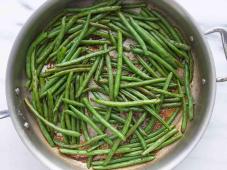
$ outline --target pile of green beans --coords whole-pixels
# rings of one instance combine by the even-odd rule
[[[47,26],[34,40],[28,50],[26,58],[26,71],[27,79],[26,86],[30,95],[26,96],[24,100],[28,108],[35,116],[44,137],[51,147],[58,147],[61,154],[76,156],[77,160],[86,159],[88,168],[99,169],[115,169],[140,164],[154,160],[157,152],[182,138],[184,133],[187,129],[188,121],[193,119],[193,98],[190,85],[193,74],[193,60],[190,46],[186,42],[178,29],[172,24],[157,9],[149,9],[146,3],[127,3],[117,0],[106,0],[85,8],[73,8],[67,9],[56,17]],[[176,116],[181,118],[176,120]]]

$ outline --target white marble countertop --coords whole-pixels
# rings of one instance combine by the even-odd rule
[[[217,91],[216,102],[211,120],[207,130],[201,141],[188,157],[179,165],[174,170],[215,170],[213,169],[223,170],[227,170],[227,135],[226,131],[227,127],[227,117],[226,113],[227,107],[226,103],[227,99],[227,83],[220,83],[217,87]],[[0,10],[0,18],[1,22],[0,31],[0,48],[1,46],[0,61],[1,65],[0,70],[0,109],[6,109],[5,88],[5,72],[9,53],[16,36],[22,25],[38,6],[42,4],[45,0],[31,0],[28,7],[25,2],[29,0],[8,0],[6,1],[1,1]],[[5,170],[26,170],[30,169],[35,170],[49,170],[45,166],[40,163],[25,147],[20,140],[13,127],[11,120],[8,118],[0,121],[0,169]],[[214,26],[227,26],[227,14],[226,10],[227,4],[227,0],[217,0],[213,1],[201,0],[198,1],[194,0],[177,0],[195,19],[200,27],[205,31],[205,30]],[[214,55],[217,72],[218,77],[227,76],[227,62],[225,59],[221,44],[219,35],[213,35],[208,38],[208,40]]]

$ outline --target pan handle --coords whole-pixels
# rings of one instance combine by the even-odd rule
[[[220,33],[221,35],[222,43],[226,59],[227,61],[227,30],[225,28],[221,27],[217,27],[213,28],[209,30],[204,34],[207,35],[214,33]],[[223,78],[217,78],[217,80],[215,81],[220,82],[225,82],[227,81],[227,77]]]
[[[6,118],[10,116],[10,114],[8,110],[0,110],[0,119]]]

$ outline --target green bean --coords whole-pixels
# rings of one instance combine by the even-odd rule
[[[134,89],[130,88],[126,90],[131,93],[137,97],[138,97],[143,100],[149,100],[147,97],[138,91]],[[155,109],[156,108],[152,105],[149,105],[153,108],[151,109]],[[135,97],[135,99],[136,99],[136,98]]]
[[[112,21],[118,21],[119,23],[120,19],[120,18],[116,16],[111,15],[107,15],[106,18],[107,19],[111,20]]]
[[[118,111],[127,112],[131,111],[136,112],[142,112],[145,110],[143,108],[131,107],[127,108],[111,108],[116,112],[120,112]]]
[[[46,91],[52,86],[59,80],[59,77],[55,77],[57,78],[50,79],[49,82],[48,80],[41,90],[40,94],[41,93],[42,93]]]
[[[61,43],[65,33],[66,21],[66,17],[63,17],[62,19],[62,23],[60,32],[58,36],[56,37],[55,42],[56,40],[54,47],[54,49],[52,50],[54,50],[58,49]]]
[[[173,74],[171,71],[167,78],[163,88],[163,90],[166,90],[167,91],[172,78]],[[161,107],[163,103],[165,96],[162,94],[160,97],[161,102],[160,103],[156,108],[157,112],[159,113],[161,109]]]
[[[103,56],[100,60],[99,64],[96,71],[94,79],[97,81],[98,81],[102,72],[104,62],[104,58]]]
[[[82,83],[80,82],[81,78],[82,75],[77,75],[75,79],[75,92],[78,91],[80,85]],[[76,120],[76,125],[75,129],[78,131],[82,130],[81,129],[81,123],[82,121],[78,118],[74,117]],[[76,144],[80,143],[80,137],[78,137],[75,142]],[[78,101],[79,102],[81,102],[79,98]],[[80,111],[83,112],[82,108]],[[75,99],[75,96],[74,97]]]
[[[181,131],[183,134],[186,129],[187,125],[187,110],[188,112],[187,108],[187,104],[185,99],[184,96],[181,100],[183,104],[182,119],[181,127]],[[178,89],[180,94],[184,95],[183,92],[182,88],[179,82],[178,83]]]
[[[137,91],[138,90],[144,94],[150,96],[148,97],[155,98],[156,96],[156,95],[150,91],[142,87],[137,87]]]
[[[153,109],[148,106],[143,106],[144,109],[151,114],[163,124],[166,128],[170,129],[169,125],[164,121],[162,119]],[[136,101],[133,102],[137,102],[138,100],[138,98],[133,95],[132,94],[127,92],[128,91],[124,91],[122,92],[130,98]],[[158,99],[152,99],[154,100],[161,101]],[[148,101],[146,100],[141,100],[144,101]]]
[[[100,23],[101,22],[90,22],[90,25],[96,27],[103,29],[109,29],[109,27]],[[82,19],[80,19],[76,21],[78,22],[76,23],[81,23],[79,24],[84,23],[86,22],[86,21]],[[107,23],[106,21],[105,24],[109,23],[110,21],[109,19]],[[92,20],[92,19],[91,18],[91,20]]]
[[[169,83],[169,88],[172,89],[176,88],[177,86],[177,84],[172,82]],[[153,86],[158,87],[163,87],[165,83],[156,83],[158,84],[154,84]]]
[[[157,104],[161,101],[159,99],[143,100],[132,101],[124,102],[110,101],[100,100],[94,99],[95,102],[99,104],[106,105],[104,106],[117,107],[124,107],[139,106],[147,105],[152,104]]]
[[[157,41],[162,47],[166,49],[166,51],[170,53],[171,55],[176,57],[176,55],[167,44],[167,43],[164,42],[162,38],[159,37],[162,36],[163,36],[164,39],[166,39],[166,37],[160,33],[158,32],[160,31],[155,30],[154,31],[150,31],[150,35],[154,37],[153,38],[157,40]]]
[[[68,104],[71,105],[78,107],[85,107],[84,104],[76,101],[65,98],[62,98],[62,100],[63,102]]]
[[[124,61],[132,71],[134,73],[145,79],[149,79],[152,77],[150,77],[146,74],[140,70],[130,61],[128,57],[124,56],[123,59]]]
[[[44,73],[41,75],[39,76],[44,77],[51,75],[49,74],[55,73],[61,71],[67,70],[75,68],[88,68],[92,66],[89,64],[79,64],[74,66],[72,65],[73,66],[61,67],[56,67],[49,69],[46,70],[45,73]]]
[[[188,45],[183,43],[181,43],[177,42],[173,40],[167,40],[176,47],[183,50],[188,51],[192,48]]]
[[[90,169],[92,161],[93,161],[93,156],[89,156],[87,162],[87,168]]]
[[[79,18],[80,18],[84,16],[86,16],[90,14],[93,14],[102,13],[106,14],[106,12],[110,12],[118,10],[122,7],[118,6],[108,6],[106,7],[102,7],[86,11],[84,11],[73,16],[68,23],[66,29],[67,27],[67,31],[78,19]],[[100,16],[99,19],[102,17],[104,16]]]
[[[135,133],[137,136],[140,142],[143,149],[146,149],[147,147],[146,143],[142,135],[137,131],[135,131]]]
[[[40,55],[37,59],[36,62],[37,64],[41,64],[47,57],[50,57],[48,55],[51,53],[54,47],[55,42],[53,42],[55,41],[51,42],[48,44],[46,48]]]
[[[117,25],[112,23],[109,23],[108,26],[114,31],[121,31],[124,36],[128,37],[132,37],[129,33]]]
[[[188,64],[185,64],[184,73],[185,90],[187,98],[188,98],[188,112],[189,120],[192,120],[193,118],[193,98],[191,94],[190,86],[190,82],[189,69]]]
[[[170,41],[165,38],[165,37],[160,34],[159,35],[159,36],[169,47],[171,49],[180,57],[184,57],[183,58],[188,60],[188,56],[186,52],[184,51],[179,50],[173,43],[173,41],[170,42]]]
[[[167,129],[161,128],[163,129],[160,129],[156,131],[153,133],[152,134],[152,135],[145,137],[145,141],[147,145],[150,145],[151,144],[163,136],[170,131]],[[140,143],[138,143],[138,140],[134,138],[135,139],[133,139],[129,142],[131,143],[124,146],[126,147],[136,147],[140,146]]]
[[[134,125],[130,128],[126,135],[126,139],[127,138],[133,134],[138,127],[142,124],[146,117],[147,113],[146,112],[143,114],[142,115],[138,120],[139,121],[136,121]]]
[[[125,16],[130,18],[131,17],[134,19],[142,21],[151,21],[152,22],[157,21],[160,19],[153,17],[144,17],[131,14],[127,13],[124,13]]]
[[[149,45],[155,49],[160,55],[164,56],[166,62],[170,63],[173,67],[176,67],[177,66],[176,61],[176,59],[172,56],[153,39],[148,32],[138,25],[134,19],[130,17],[130,20],[133,26],[139,33]],[[149,54],[144,52],[145,55],[147,55]]]
[[[60,63],[63,59],[66,53],[67,49],[67,48],[63,46],[60,50],[60,51],[57,55],[57,63]]]
[[[165,78],[157,78],[155,79],[147,80],[139,82],[134,82],[124,83],[123,85],[123,82],[120,86],[120,88],[124,88],[135,87],[144,86],[153,84],[165,81],[167,79]]]
[[[156,78],[158,78],[159,77],[157,73],[152,69],[153,68],[149,66],[140,56],[136,56],[136,57],[144,68],[148,71],[151,75],[152,76]]]
[[[178,102],[174,103],[166,103],[162,104],[161,108],[176,108],[182,106],[182,103],[181,102]]]
[[[87,141],[81,144],[78,144],[70,145],[62,143],[56,140],[54,140],[54,143],[63,148],[75,149],[85,146],[93,144],[107,136],[106,134],[102,134],[104,135],[99,135],[94,137]]]
[[[110,56],[107,54],[106,53],[105,59],[107,68],[108,76],[109,91],[109,96],[112,101],[114,98],[114,82],[112,70],[111,61]],[[104,50],[108,49],[107,48],[106,44],[104,47]]]
[[[89,7],[79,8],[67,8],[66,11],[71,12],[81,12],[93,10],[98,9],[98,8],[107,6],[111,5],[115,3],[115,0],[110,0],[112,1],[108,1],[100,3],[97,4]]]
[[[124,135],[111,125],[101,116],[100,115],[92,106],[88,100],[86,99],[88,98],[83,98],[83,100],[82,98],[83,102],[89,111],[93,114],[94,114],[95,117],[100,120],[101,123],[106,127],[114,134],[124,141],[125,141],[125,139]]]
[[[151,57],[148,57],[148,60],[151,64],[156,70],[157,73],[162,76],[165,77],[167,76],[167,74],[159,64],[156,60],[155,62]]]
[[[118,14],[121,20],[124,24],[134,37],[138,43],[139,43],[143,50],[146,56],[147,52],[147,48],[146,45],[143,40],[139,35],[129,23],[125,17],[121,12],[118,12]]]
[[[94,35],[104,39],[109,39],[109,37],[108,33],[100,30],[98,30],[95,32],[91,34]]]
[[[161,58],[157,55],[156,54],[149,51],[147,56],[150,57],[160,63],[169,71],[173,72],[173,74],[174,74],[176,78],[180,79],[174,68]],[[143,54],[143,51],[139,49],[133,49],[132,51],[137,54]]]
[[[63,96],[67,99],[71,98],[70,97],[70,89],[71,83],[73,79],[73,72],[70,72],[69,74],[66,82],[65,93],[64,92],[65,96]],[[65,114],[65,118],[66,124],[67,129],[72,129],[70,116],[71,115]],[[67,109],[68,107],[66,104],[64,108]]]
[[[145,29],[146,30],[150,32],[151,31],[155,31],[155,29],[151,27],[146,23],[142,21],[137,21],[138,25]]]
[[[51,122],[53,122],[54,115],[53,111],[54,105],[54,101],[53,96],[50,92],[49,90],[47,93],[48,108],[48,112],[49,118],[47,119]]]
[[[124,76],[122,76],[122,80],[125,81],[137,81],[135,82],[139,81],[143,81],[142,80],[136,77]],[[114,76],[115,76],[115,75],[114,74]]]
[[[99,45],[110,44],[111,42],[107,40],[81,40],[80,44],[83,45]]]
[[[105,166],[93,166],[94,169],[104,169],[102,170],[109,169],[114,169],[121,168],[134,165],[140,164],[151,161],[155,159],[155,157],[151,156],[146,156],[148,157],[143,157],[135,159],[132,159],[132,160],[119,163],[109,165]]]
[[[55,83],[57,84],[55,84],[51,87],[49,89],[52,94],[61,86],[65,83],[66,77],[65,76],[63,77],[57,82]],[[45,92],[41,93],[40,97],[42,98],[43,97],[47,94],[47,91],[43,91]]]
[[[74,137],[80,136],[80,133],[76,132],[78,131],[73,131],[60,128],[56,126],[42,117],[35,109],[30,103],[26,97],[25,100],[24,98],[26,104],[29,108],[36,116],[36,117],[42,121],[46,125],[52,128],[57,131],[62,133],[63,134],[71,136],[76,136]]]
[[[62,67],[76,64],[84,60],[90,59],[90,58],[102,55],[107,53],[115,49],[113,46],[112,48],[110,48],[106,50],[102,50],[92,53],[90,53],[86,55],[80,57],[70,61],[62,63],[56,65],[56,67]]]
[[[49,77],[50,78],[58,77],[63,76],[71,72],[76,73],[85,72],[90,70],[92,68],[74,68],[72,69],[64,70],[56,73]]]
[[[152,130],[153,125],[154,127],[155,120],[152,116],[149,121],[144,130],[145,130],[146,134],[147,133]]]
[[[65,115],[65,112],[63,112],[62,114],[61,112],[60,124],[61,128],[66,129]],[[69,143],[69,139],[67,135],[63,134],[62,133],[64,140],[64,141],[67,145]]]
[[[85,150],[81,150],[69,149],[60,148],[59,151],[64,154],[73,155],[81,155],[92,156],[99,155],[108,154],[110,151],[110,149],[106,149],[94,150],[89,152]],[[127,153],[133,151],[137,151],[141,149],[141,147],[134,148],[130,148],[124,147],[125,148],[120,148],[116,150],[116,154],[125,153]]]
[[[166,141],[162,143],[159,147],[156,148],[156,150],[159,150],[171,144],[172,144],[177,141],[184,136],[180,133],[177,133],[177,134]]]
[[[122,8],[130,9],[133,8],[140,8],[148,6],[144,3],[142,2],[138,2],[140,3],[124,3],[122,4]]]
[[[47,103],[45,99],[43,101],[43,115],[46,120],[49,120],[48,109],[47,107]]]
[[[57,87],[59,88],[55,91],[54,95],[57,96],[63,93],[65,89],[66,85],[65,81],[60,87]]]
[[[86,141],[90,140],[90,136],[88,130],[86,122],[82,121],[81,124],[82,133],[84,137],[85,141]]]
[[[115,38],[111,32],[110,31],[108,32],[109,38],[110,40],[112,45],[116,47],[117,47],[117,42]]]
[[[109,153],[106,158],[103,165],[107,165],[111,160],[112,157],[119,146],[119,145],[122,140],[120,139],[116,139],[114,142],[110,152]],[[127,132],[129,128],[132,118],[132,112],[130,112],[129,111],[128,116],[125,122],[124,126],[122,130],[122,134],[125,135],[126,135]]]
[[[124,157],[126,157],[127,159],[127,157],[132,159],[138,157],[138,158],[142,156],[141,155],[143,151],[141,150],[137,151],[136,151],[129,153],[125,154]]]
[[[181,98],[176,97],[174,98],[166,98],[165,97],[164,102],[180,102],[181,100]]]
[[[111,114],[110,117],[112,119],[123,124],[125,123],[125,120],[124,119],[120,117],[115,114]],[[138,126],[138,131],[142,131],[143,130],[139,127]],[[106,114],[107,113],[99,112],[102,114]],[[134,111],[132,110],[128,110],[130,111],[126,111],[129,112]],[[130,127],[134,126],[132,124],[131,123]],[[114,113],[114,110],[113,111]],[[117,111],[117,113],[118,113],[118,112]],[[136,131],[137,131],[137,130],[136,129]]]
[[[121,147],[117,149],[115,153],[118,154],[128,153],[128,152],[141,150],[141,147],[131,148],[125,147]],[[88,153],[86,154],[89,155],[99,155],[106,154],[110,152],[110,149],[105,149],[103,150],[95,150]]]
[[[40,34],[37,38],[32,44],[29,49],[27,53],[26,60],[26,73],[29,79],[30,77],[31,79],[31,71],[32,73],[31,68],[31,62],[30,64],[31,60],[31,57],[37,45],[38,45],[44,41],[47,37],[47,33],[44,32]]]
[[[54,117],[54,121],[52,122],[56,123],[57,121],[57,116],[56,112],[57,112],[61,104],[64,93],[60,96],[59,97],[55,103],[54,110],[53,108]]]
[[[41,106],[40,97],[38,91],[38,80],[37,73],[35,67],[35,51],[34,51],[31,57],[31,65],[32,81],[32,87],[34,98],[34,100],[35,106],[39,112],[43,115]]]
[[[146,155],[151,152],[153,151],[158,147],[164,142],[179,131],[175,130],[177,129],[174,129],[172,130],[160,138],[149,146],[142,154],[142,155]]]
[[[146,24],[152,28],[152,29],[162,31],[159,29],[161,29],[159,25],[153,22],[145,21]],[[145,12],[146,8],[143,8],[140,12],[141,16],[146,17],[151,17]],[[153,15],[152,17],[154,17]]]
[[[118,57],[117,62],[117,70],[115,79],[114,92],[114,98],[116,98],[117,97],[119,92],[120,84],[122,73],[122,65],[123,59],[122,61],[123,53],[123,45],[122,34],[119,30],[118,33],[118,45],[117,49],[118,53],[117,59]]]
[[[189,59],[189,82],[191,83],[193,79],[193,75],[194,71],[193,66],[194,68],[194,63],[192,54],[189,52],[188,51]]]
[[[75,116],[73,117],[77,118],[77,116],[81,119],[86,122],[100,135],[104,135],[104,134],[96,124],[87,116],[81,112],[71,105],[69,106],[72,111],[67,111],[69,110],[65,111],[72,116]],[[113,141],[109,140],[109,138],[104,138],[104,139],[108,144],[112,144],[112,142]]]
[[[131,156],[125,157],[125,156],[117,159],[113,159],[108,163],[110,164],[119,163],[131,160],[132,159],[138,158],[141,156]],[[92,162],[92,165],[95,166],[99,165],[103,165],[104,161],[102,160],[98,161],[96,161]],[[134,151],[137,152],[139,151]]]
[[[98,57],[95,62],[91,69],[90,70],[88,74],[81,84],[80,85],[80,86],[76,94],[76,97],[79,97],[80,96],[87,85],[89,81],[94,73],[99,63],[101,58],[99,57]]]
[[[82,31],[78,37],[74,42],[73,45],[70,50],[66,56],[66,58],[71,58],[75,52],[75,51],[79,45],[81,41],[85,36],[85,35],[88,30],[88,28],[90,20],[91,14],[88,14],[87,19],[83,27]]]
[[[123,31],[128,33],[125,35],[129,35],[126,37],[130,38],[131,37],[132,39],[132,35],[129,33],[128,32],[127,26],[126,28],[125,26],[122,22],[121,24],[121,20],[116,20],[118,21],[114,21],[111,23],[118,27],[122,29],[123,30],[125,30]],[[118,19],[120,19],[119,16]]]
[[[82,47],[79,47],[76,51],[71,57],[72,58],[68,57],[70,58],[67,58],[67,55],[62,62],[74,60],[74,59],[78,58],[81,53],[85,51],[86,50]]]
[[[52,139],[52,138],[44,124],[39,120],[38,119],[38,123],[41,131],[43,135],[51,147],[54,147],[55,145]]]
[[[160,19],[163,24],[168,30],[171,34],[175,41],[176,40],[178,42],[180,42],[180,40],[177,35],[175,31],[166,20],[166,19],[157,12],[153,10],[152,9],[152,14],[153,14]]]
[[[146,89],[149,90],[162,94],[166,95],[167,96],[174,97],[178,97],[182,98],[183,97],[182,94],[178,94],[170,92],[157,88],[149,86],[145,86]]]

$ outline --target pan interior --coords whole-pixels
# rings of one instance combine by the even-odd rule
[[[71,0],[57,0],[55,1],[47,1],[29,20],[22,30],[15,43],[8,63],[6,88],[7,100],[8,106],[12,116],[11,116],[16,129],[22,140],[25,144],[38,158],[52,169],[86,169],[85,165],[79,162],[59,154],[57,150],[50,148],[40,132],[36,122],[31,113],[28,113],[24,106],[23,99],[26,94],[25,85],[25,59],[27,50],[32,41],[51,19],[67,7],[84,7],[94,2],[90,0],[79,0],[75,1]],[[193,23],[187,13],[173,1],[165,0],[152,0],[147,1],[152,8],[157,8],[172,22],[180,29],[188,43],[192,45],[192,49],[194,61],[194,78],[192,84],[192,88],[195,106],[195,115],[194,119],[190,124],[183,139],[177,143],[166,148],[159,152],[156,161],[126,169],[139,169],[142,165],[144,169],[148,169],[152,170],[157,169],[171,169],[187,155],[198,141],[207,125],[213,106],[215,93],[215,73],[213,65],[212,57],[200,33],[197,28]],[[24,123],[29,122],[29,128],[24,128]],[[15,92],[16,87],[20,89],[19,96]],[[128,1],[131,2],[135,1],[138,2],[138,0]],[[190,39],[195,40],[190,43]]]

